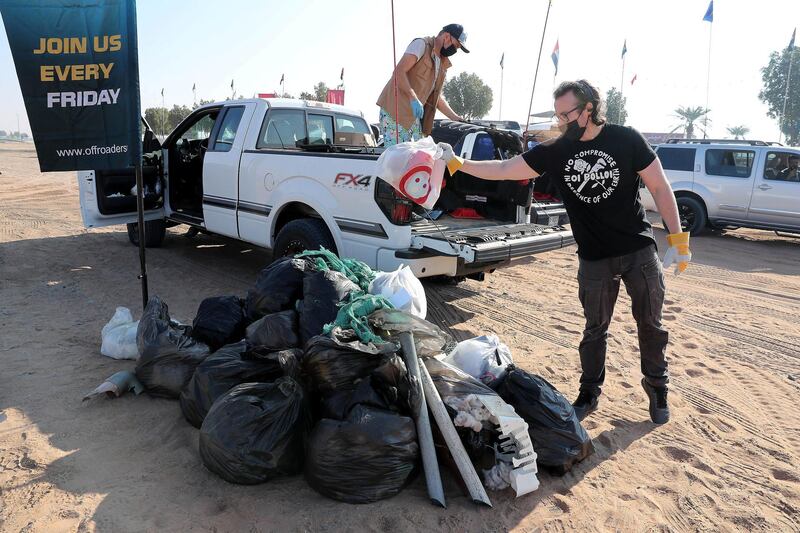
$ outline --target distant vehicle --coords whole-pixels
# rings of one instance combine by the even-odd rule
[[[655,148],[675,194],[683,229],[695,235],[702,233],[707,227],[732,229],[743,227],[795,233],[800,233],[800,149],[754,140],[671,140]],[[640,195],[646,209],[656,211],[656,206],[647,188],[641,188]]]
[[[487,181],[479,191],[471,180],[448,177],[449,206],[437,205],[430,215],[401,195],[377,175],[376,161],[383,148],[376,148],[372,130],[360,112],[339,105],[291,99],[248,99],[213,103],[197,108],[160,143],[148,129],[143,142],[147,246],[160,246],[168,225],[185,224],[196,230],[222,235],[272,249],[276,258],[323,246],[341,255],[356,258],[379,270],[393,270],[405,263],[419,277],[434,276],[477,277],[509,263],[511,259],[560,248],[574,243],[571,231],[554,223],[538,224],[529,222],[530,183]],[[127,223],[130,242],[138,243],[134,169],[78,171],[82,217],[87,228]],[[487,212],[482,219],[457,218],[452,212],[482,198]],[[467,137],[484,147],[481,134]]]

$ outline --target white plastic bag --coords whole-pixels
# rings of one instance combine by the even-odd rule
[[[395,271],[378,273],[370,285],[369,290],[370,294],[385,296],[398,309],[409,313],[424,320],[427,314],[427,302],[424,287],[408,266],[402,266]]]
[[[487,385],[496,379],[503,376],[508,365],[514,362],[509,348],[501,342],[495,334],[490,334],[462,341],[456,347],[444,360],[446,362],[457,367],[466,373]]]
[[[138,357],[138,352],[136,338],[139,321],[134,321],[130,309],[123,307],[117,307],[115,314],[109,322],[102,328],[101,335],[102,340],[101,349],[101,354],[115,359],[127,359],[136,360]]]
[[[388,147],[380,156],[377,162],[379,176],[394,187],[401,194],[410,200],[428,209],[432,209],[440,196],[446,163],[442,160],[442,149],[428,136],[418,141],[401,143]]]

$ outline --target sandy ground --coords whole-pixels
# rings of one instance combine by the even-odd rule
[[[1,532],[58,531],[534,531],[611,530],[628,531],[800,531],[800,324],[800,241],[758,231],[738,230],[694,239],[695,262],[679,279],[669,274],[665,321],[671,332],[672,422],[659,428],[649,422],[645,395],[641,389],[636,336],[627,296],[621,294],[609,339],[608,379],[600,410],[585,423],[598,452],[563,478],[541,474],[541,489],[517,500],[510,491],[492,494],[494,509],[478,508],[466,500],[449,474],[445,475],[448,509],[431,507],[421,477],[394,499],[364,506],[342,504],[320,497],[299,477],[253,486],[232,486],[204,469],[198,454],[198,431],[184,421],[177,402],[141,396],[81,403],[81,397],[114,371],[132,368],[132,362],[110,360],[99,354],[100,330],[119,304],[139,312],[138,255],[120,228],[87,232],[81,226],[75,173],[40,174],[32,147],[0,143],[0,528]],[[518,364],[550,380],[571,399],[576,392],[579,364],[576,348],[583,325],[577,294],[574,248],[539,255],[493,275],[485,283],[471,281],[455,286],[427,285],[431,318],[460,338],[494,331],[511,347]],[[200,301],[210,295],[244,293],[268,258],[267,252],[225,239],[203,236],[191,240],[172,229],[164,248],[148,251],[151,293],[164,297],[174,317],[191,320]]]

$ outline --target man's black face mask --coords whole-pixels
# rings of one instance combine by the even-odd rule
[[[449,57],[456,53],[457,49],[454,44],[453,46],[452,44],[448,47],[441,47],[440,52],[440,54],[444,57]]]
[[[567,123],[565,127],[561,128],[562,133],[563,137],[569,140],[579,140],[584,135],[589,119],[587,119],[586,125],[581,127],[578,122],[580,115],[575,119]]]

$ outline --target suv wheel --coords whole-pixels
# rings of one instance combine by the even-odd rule
[[[679,197],[676,202],[678,209],[678,213],[681,225],[683,231],[689,232],[693,235],[699,235],[707,228],[707,217],[705,209],[701,202],[691,197]]]
[[[306,250],[317,250],[322,246],[336,254],[336,247],[332,236],[325,223],[319,219],[305,218],[290,221],[280,230],[276,238],[273,253],[275,259],[287,256],[292,256]]]
[[[166,231],[166,221],[162,219],[145,221],[145,246],[149,248],[156,248],[161,246],[165,237]],[[139,240],[138,223],[129,223],[127,226],[127,232],[129,240],[135,246],[139,246]]]

